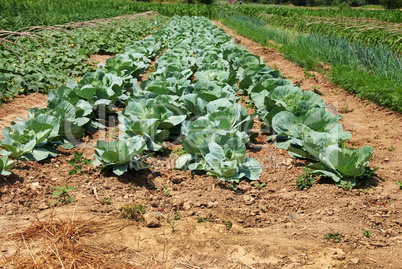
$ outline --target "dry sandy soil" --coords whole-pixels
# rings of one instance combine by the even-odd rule
[[[402,119],[400,114],[358,98],[344,90],[332,85],[326,77],[317,72],[305,79],[305,71],[270,48],[264,48],[245,38],[237,35],[217,22],[230,35],[240,40],[242,45],[304,89],[318,88],[329,108],[343,115],[341,122],[345,130],[352,133],[351,146],[371,145],[375,150],[370,167],[379,167],[376,176],[368,183],[352,190],[344,190],[324,180],[317,181],[310,189],[298,191],[295,180],[303,173],[304,161],[293,159],[266,140],[267,134],[260,133],[256,144],[250,145],[248,155],[258,159],[264,168],[259,182],[267,185],[261,189],[244,181],[236,191],[219,180],[209,176],[173,170],[174,161],[178,156],[176,150],[167,151],[147,159],[153,168],[139,172],[131,172],[119,177],[112,174],[101,174],[91,165],[85,166],[81,175],[68,175],[72,167],[67,162],[76,150],[83,153],[86,158],[93,159],[93,146],[96,139],[115,136],[115,129],[85,137],[82,144],[75,150],[63,150],[57,158],[41,162],[18,162],[13,175],[0,180],[0,268],[240,268],[402,268],[402,191],[395,183],[401,179]],[[0,128],[9,125],[10,120],[26,116],[26,110],[31,107],[45,107],[47,97],[43,95],[18,96],[15,101],[0,106]],[[75,203],[51,207],[53,186],[73,186],[77,189],[70,191]],[[145,220],[134,221],[119,217],[122,207],[127,204],[141,204],[146,209]],[[323,237],[339,232],[339,243]],[[111,205],[104,204],[103,198],[110,198]],[[172,150],[180,146],[170,144]],[[167,224],[168,217],[174,225]]]

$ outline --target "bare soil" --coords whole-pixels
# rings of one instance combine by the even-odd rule
[[[119,177],[112,174],[101,174],[92,165],[84,166],[82,174],[69,175],[72,166],[67,163],[72,157],[75,150],[84,153],[84,157],[92,159],[95,140],[115,137],[117,130],[113,128],[83,138],[82,143],[77,149],[63,150],[57,158],[41,162],[18,162],[13,175],[0,180],[0,252],[0,268],[47,268],[51,267],[102,268],[402,268],[402,192],[396,184],[401,179],[402,119],[400,114],[358,98],[346,91],[331,84],[324,75],[314,72],[308,73],[270,48],[264,48],[215,22],[230,35],[240,40],[241,44],[304,89],[318,89],[330,109],[343,115],[341,122],[345,130],[352,133],[351,146],[371,145],[375,151],[370,166],[379,168],[377,175],[369,183],[352,190],[344,190],[322,179],[304,192],[297,189],[296,180],[302,173],[304,161],[292,159],[287,153],[266,140],[267,134],[259,133],[258,142],[248,147],[248,155],[257,159],[264,167],[259,181],[267,186],[259,188],[243,181],[236,192],[228,185],[210,176],[172,170],[180,146],[168,143],[169,149],[146,160],[153,167],[139,172],[131,172]],[[25,115],[28,107],[45,107],[46,97],[39,94],[17,97],[14,102],[0,106],[1,128],[11,120]],[[51,207],[53,186],[75,186],[70,195],[75,199],[74,203]],[[142,204],[145,210],[144,220],[135,221],[119,217],[122,207],[127,204]],[[338,233],[340,238],[338,243],[323,236]],[[106,204],[104,198],[110,198],[111,205]],[[256,132],[260,123],[256,121]],[[172,225],[167,224],[168,217]]]

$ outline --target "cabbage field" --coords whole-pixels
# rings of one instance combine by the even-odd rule
[[[278,268],[367,267],[379,265],[398,269],[402,228],[400,218],[402,181],[395,181],[400,175],[398,151],[400,142],[396,134],[401,125],[400,114],[358,100],[320,78],[318,73],[313,75],[280,56],[283,66],[312,77],[303,79],[285,77],[276,63],[272,66],[266,56],[279,57],[267,48],[219,27],[206,17],[174,16],[169,18],[149,13],[138,23],[127,18],[75,25],[72,29],[44,27],[32,34],[80,42],[78,51],[61,45],[56,52],[68,49],[64,57],[53,57],[55,76],[60,76],[59,80],[36,81],[46,70],[34,67],[42,65],[54,44],[49,43],[29,66],[25,65],[31,55],[24,53],[25,59],[12,63],[13,50],[7,52],[9,73],[3,73],[20,79],[7,80],[7,89],[29,89],[29,85],[49,89],[47,96],[33,95],[31,100],[40,99],[45,106],[26,107],[26,118],[16,117],[2,131],[0,167],[1,179],[0,230],[4,237],[0,249],[4,254],[0,266],[6,268],[95,268]],[[95,67],[87,65],[82,59],[101,50],[117,53]],[[105,29],[129,45],[114,45]],[[6,101],[1,107],[0,118],[7,114],[14,115]],[[70,62],[69,53],[77,56],[66,74],[65,66]],[[318,85],[307,89],[301,84],[309,79]],[[375,118],[375,113],[388,116],[386,124]],[[32,74],[29,81],[25,74],[10,71],[17,66],[20,71]],[[31,96],[16,97],[16,103]],[[89,33],[81,41],[79,32]],[[123,38],[132,29],[129,41]],[[14,36],[14,45],[22,41]],[[72,71],[80,76],[75,80]]]

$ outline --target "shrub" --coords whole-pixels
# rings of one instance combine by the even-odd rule
[[[397,9],[402,8],[402,0],[381,0],[380,2],[383,7],[387,9]]]

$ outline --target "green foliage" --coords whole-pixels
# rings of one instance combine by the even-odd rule
[[[363,231],[363,236],[367,238],[370,238],[371,232],[370,231],[366,229],[362,229]]]
[[[103,204],[107,205],[111,205],[111,198],[110,197],[106,197],[101,200]]]
[[[58,203],[65,204],[74,202],[74,198],[71,196],[70,196],[69,192],[76,189],[75,187],[67,186],[59,187],[57,186],[52,188],[56,190],[53,193],[52,198],[57,198],[58,196],[58,200],[51,203],[51,206],[53,206],[57,204]]]
[[[9,170],[13,168],[16,163],[16,161],[13,161],[9,160],[9,156],[7,155],[3,156],[1,156],[0,161],[0,175],[2,176],[6,176],[11,174],[11,172]]]
[[[82,174],[82,171],[83,165],[90,165],[92,162],[92,160],[87,159],[83,157],[83,153],[80,153],[76,151],[74,151],[74,158],[70,159],[67,163],[73,166],[73,169],[68,173],[71,175],[77,174]]]
[[[231,221],[226,221],[224,220],[222,221],[228,231],[229,230],[232,228],[233,224]]]
[[[197,217],[197,222],[200,223],[202,223],[206,221],[205,218],[204,218],[200,216]]]
[[[125,204],[121,209],[121,211],[119,215],[118,214],[118,218],[125,218],[136,221],[141,221],[145,218],[143,218],[143,214],[145,214],[145,208],[140,204]]]
[[[266,186],[266,183],[253,182],[255,183],[253,184],[255,188],[256,187],[258,189],[260,189]]]
[[[340,232],[337,232],[333,233],[329,233],[324,235],[324,239],[328,240],[332,240],[333,242],[338,243],[340,242],[341,237],[339,233]]]
[[[310,170],[306,167],[303,167],[304,174],[300,176],[299,177],[296,181],[296,184],[299,190],[307,189],[311,188],[315,181],[315,179],[312,174]]]
[[[380,0],[381,5],[385,8],[389,10],[394,9],[398,9],[402,8],[402,1],[400,0]]]
[[[402,180],[398,180],[396,183],[396,184],[399,188],[400,189],[402,190]]]
[[[368,46],[358,42],[352,43],[346,38],[325,34],[320,34],[302,35],[294,32],[281,29],[268,24],[261,20],[239,15],[231,15],[221,20],[230,27],[234,28],[238,33],[246,36],[258,42],[262,45],[266,45],[268,39],[284,45],[279,49],[286,57],[310,70],[318,70],[323,67],[319,62],[323,62],[332,66],[330,77],[332,82],[355,93],[360,96],[371,100],[400,112],[402,105],[400,87],[402,80],[400,69],[401,65],[400,57],[384,46],[380,45],[374,46]],[[379,87],[385,90],[378,92]],[[284,21],[279,23],[283,25]]]
[[[126,172],[129,168],[133,168],[137,171],[144,168],[149,167],[142,160],[148,156],[140,156],[146,145],[142,137],[138,136],[134,136],[127,140],[119,140],[108,142],[101,140],[96,142],[95,151],[96,155],[95,156],[96,160],[94,162],[95,165],[101,165],[101,170],[104,172],[112,168],[113,173],[117,175],[121,175]]]
[[[13,98],[16,94],[31,92],[45,92],[65,84],[69,78],[76,78],[94,69],[87,60],[90,55],[102,52],[112,54],[121,51],[134,40],[140,38],[144,35],[151,32],[155,27],[154,22],[157,17],[161,22],[167,18],[152,16],[151,17],[127,18],[108,22],[106,27],[89,27],[84,24],[79,27],[66,26],[60,30],[48,29],[44,28],[38,32],[32,33],[34,38],[29,38],[22,36],[10,36],[6,47],[0,44],[0,95],[0,99]],[[39,37],[42,35],[46,36],[47,41]]]

